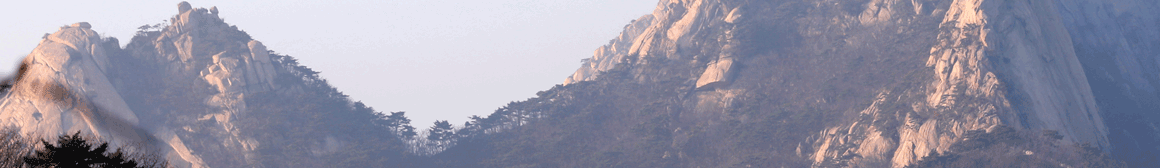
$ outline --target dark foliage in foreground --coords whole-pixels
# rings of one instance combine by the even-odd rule
[[[127,151],[120,148],[110,150],[108,143],[103,142],[99,143],[85,138],[78,132],[71,135],[61,135],[54,143],[41,139],[39,149],[21,137],[16,129],[6,128],[0,135],[0,154],[4,154],[0,159],[0,166],[7,167],[89,167],[112,168],[155,168],[168,167],[168,163],[158,156],[147,153],[140,153]]]

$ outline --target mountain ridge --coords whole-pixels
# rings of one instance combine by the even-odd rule
[[[770,2],[715,0],[697,1],[662,1],[654,12],[627,26],[623,34],[596,51],[563,85],[568,86],[600,79],[604,71],[625,66],[631,83],[654,85],[675,79],[689,86],[676,86],[692,96],[677,99],[686,103],[667,103],[682,115],[697,115],[701,122],[669,121],[673,125],[696,123],[705,124],[734,120],[744,123],[748,119],[724,117],[733,109],[756,103],[784,103],[781,108],[804,108],[796,113],[826,113],[825,126],[804,129],[819,130],[815,135],[789,135],[806,140],[780,145],[792,148],[788,152],[810,161],[812,166],[903,167],[925,158],[954,152],[951,148],[974,130],[990,131],[1000,126],[1012,126],[1021,132],[1058,131],[1067,144],[1088,144],[1126,159],[1139,154],[1119,153],[1137,149],[1117,150],[1111,142],[1130,137],[1121,135],[1110,137],[1114,130],[1133,130],[1125,127],[1107,127],[1103,116],[1140,115],[1140,111],[1111,110],[1119,107],[1095,104],[1114,98],[1096,96],[1090,83],[1094,67],[1080,60],[1100,59],[1104,55],[1083,51],[1085,39],[1108,36],[1079,35],[1090,32],[1078,20],[1096,20],[1114,22],[1106,16],[1136,17],[1133,12],[1149,17],[1143,9],[1155,8],[1155,4],[1137,1],[1096,2],[1092,1],[1040,1],[968,0],[940,1],[934,0],[800,1],[790,0]],[[681,138],[673,137],[671,150],[682,151]],[[1132,24],[1146,26],[1154,24],[1155,20],[1133,20]],[[1136,62],[1125,61],[1109,67],[1136,67]],[[1115,57],[1138,57],[1147,60],[1154,56],[1122,54]],[[1129,160],[1132,165],[1146,165],[1147,159]],[[1127,77],[1132,81],[1156,81],[1147,77]],[[1157,73],[1150,70],[1122,69],[1134,73]],[[1157,133],[1140,130],[1134,133],[1150,137]],[[687,126],[665,126],[670,130],[688,130]],[[759,97],[783,97],[770,100],[745,100]],[[1116,119],[1147,123],[1152,119]],[[1077,6],[1097,6],[1097,13]],[[711,130],[721,130],[710,126],[691,126]],[[772,91],[767,87],[783,88],[787,91]],[[1104,29],[1101,33],[1116,34],[1114,30]],[[627,113],[639,112],[605,109]],[[663,151],[665,157],[674,151]],[[1112,10],[1103,7],[1124,8]]]
[[[97,137],[113,146],[132,146],[150,151],[155,150],[175,167],[257,167],[320,166],[324,163],[352,167],[380,164],[388,160],[404,158],[407,151],[400,132],[391,130],[410,123],[387,123],[387,116],[349,98],[331,86],[314,71],[298,64],[294,58],[275,53],[236,27],[225,23],[218,15],[217,8],[194,8],[187,2],[178,3],[178,13],[167,23],[142,27],[123,49],[116,38],[99,36],[86,21],[62,27],[60,31],[47,36],[37,48],[23,61],[21,70],[4,96],[0,115],[5,126],[15,127],[30,138],[51,138],[63,133],[76,132]],[[355,151],[389,157],[357,160],[344,160],[338,155],[349,155]],[[283,150],[291,147],[304,147],[309,150]],[[358,144],[359,149],[349,149]]]
[[[444,121],[417,133],[402,113],[382,113],[349,98],[290,56],[278,54],[218,17],[216,8],[194,8],[187,2],[178,3],[178,13],[165,25],[144,28],[122,49],[115,38],[103,38],[83,22],[64,27],[46,37],[22,63],[21,69],[0,103],[0,121],[36,138],[76,131],[101,137],[116,146],[139,144],[158,149],[178,167],[358,167],[391,165],[405,167],[896,167],[970,164],[976,167],[1003,165],[1104,167],[1118,165],[1109,155],[1137,168],[1157,165],[1150,154],[1160,149],[1152,140],[1160,138],[1152,108],[1160,98],[1152,85],[1160,83],[1160,60],[1155,59],[1157,16],[1158,3],[1139,0],[1094,1],[1090,0],[1029,1],[1007,0],[773,0],[661,0],[654,11],[627,24],[621,34],[595,51],[565,82],[526,100],[511,102],[487,116],[474,116],[458,127]]]

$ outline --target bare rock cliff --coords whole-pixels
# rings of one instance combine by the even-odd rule
[[[0,117],[5,125],[20,128],[21,132],[32,137],[50,139],[60,135],[76,132],[81,132],[103,138],[115,146],[134,144],[144,144],[158,149],[176,165],[187,167],[200,167],[204,165],[200,158],[192,153],[180,138],[176,137],[172,130],[165,129],[149,130],[142,129],[141,121],[125,102],[107,76],[111,69],[108,56],[104,50],[108,45],[117,46],[116,41],[103,39],[85,21],[68,26],[64,26],[58,31],[46,37],[37,48],[25,58],[13,89],[5,95],[0,104]]]
[[[275,92],[279,87],[274,78],[279,73],[269,50],[265,46],[234,26],[226,24],[217,14],[216,9],[194,8],[185,2],[178,4],[178,13],[168,23],[144,27],[123,49],[115,38],[101,38],[86,21],[64,27],[49,35],[23,60],[21,69],[12,90],[0,98],[0,124],[20,128],[22,133],[42,138],[54,138],[59,135],[78,131],[110,142],[115,146],[137,145],[142,148],[158,150],[177,167],[262,167],[256,150],[263,144],[237,127],[239,117],[248,111],[246,99],[249,94]],[[331,137],[331,141],[342,142]]]
[[[676,80],[686,82],[689,97],[681,98],[683,108],[690,110],[681,117],[696,116],[702,123],[728,119],[728,111],[749,103],[777,103],[792,106],[816,106],[831,119],[825,126],[816,128],[816,134],[803,137],[795,149],[798,155],[818,166],[837,164],[858,167],[904,167],[932,153],[944,153],[966,133],[973,130],[987,131],[1002,124],[1031,132],[1047,130],[1058,131],[1070,145],[1086,143],[1109,152],[1124,144],[1139,144],[1155,150],[1155,145],[1146,141],[1157,139],[1154,121],[1141,121],[1133,126],[1107,122],[1107,116],[1152,116],[1139,107],[1155,105],[1158,62],[1154,55],[1157,35],[1156,3],[1130,0],[1108,1],[1067,0],[1055,1],[981,0],[871,0],[849,1],[808,0],[760,1],[730,0],[664,0],[654,12],[630,23],[622,34],[597,50],[564,84],[569,85],[601,78],[602,72],[622,67],[638,83],[652,83]],[[754,97],[784,97],[789,100],[774,102],[750,102]],[[1117,104],[1127,95],[1133,97],[1130,104]]]

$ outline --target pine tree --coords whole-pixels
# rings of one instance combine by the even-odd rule
[[[405,138],[410,138],[416,135],[415,128],[410,125],[411,120],[405,117],[405,112],[400,111],[398,112],[391,112],[391,115],[385,117],[387,122],[387,127],[388,127],[401,136]]]
[[[91,167],[114,168],[129,168],[140,167],[137,161],[131,159],[119,148],[114,152],[106,154],[109,148],[108,143],[101,143],[95,146],[80,136],[79,131],[71,135],[64,135],[60,136],[55,145],[44,140],[40,140],[44,148],[36,151],[33,155],[24,158],[24,162],[31,167]]]
[[[434,126],[432,126],[429,130],[427,139],[431,142],[433,142],[435,147],[440,150],[444,149],[453,145],[455,136],[453,127],[448,121],[444,120],[442,121],[436,121]]]

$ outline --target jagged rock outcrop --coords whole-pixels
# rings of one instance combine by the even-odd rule
[[[248,55],[226,56],[226,50],[220,53],[212,56],[212,63],[206,68],[201,71],[201,76],[212,85],[217,87],[217,91],[224,93],[258,92],[270,90],[275,88],[273,66],[268,52],[264,46],[258,41],[250,41],[248,44],[249,50]]]
[[[175,83],[181,83],[194,81],[207,83],[213,89],[186,93],[193,98],[199,98],[204,101],[199,106],[208,112],[200,114],[189,114],[187,121],[169,121],[168,126],[183,128],[177,135],[184,139],[198,139],[193,146],[200,150],[198,154],[212,161],[211,165],[222,166],[231,165],[236,166],[253,165],[258,155],[254,152],[261,144],[253,138],[244,136],[235,124],[238,116],[247,111],[245,98],[247,94],[271,91],[277,87],[274,81],[275,71],[268,49],[260,42],[253,40],[235,26],[230,26],[217,16],[216,7],[210,9],[190,7],[189,3],[183,2],[179,5],[180,13],[172,19],[168,26],[157,32],[148,32],[134,39],[125,50],[133,53],[124,59],[144,60],[164,70],[163,80]],[[215,126],[205,128],[206,123]]]
[[[125,98],[132,110],[143,118],[142,126],[173,129],[173,137],[180,140],[209,167],[364,167],[403,160],[407,157],[402,132],[390,127],[401,127],[403,123],[384,124],[386,117],[361,103],[353,101],[323,80],[317,72],[298,64],[292,56],[278,55],[237,27],[225,23],[217,14],[216,8],[188,8],[185,2],[179,5],[179,13],[166,25],[143,28],[115,58],[114,85]],[[345,159],[368,155],[381,157],[368,159]]]
[[[46,37],[23,62],[24,67],[12,88],[0,101],[0,124],[19,128],[24,133],[37,137],[50,138],[63,134],[79,131],[84,134],[99,137],[115,146],[136,145],[148,150],[156,149],[176,167],[263,167],[263,154],[256,151],[264,145],[254,135],[257,130],[242,128],[240,117],[253,110],[247,108],[247,99],[260,99],[249,95],[261,93],[274,97],[271,93],[300,95],[305,84],[294,84],[292,88],[281,89],[274,79],[279,75],[291,74],[286,68],[278,69],[272,53],[265,46],[234,26],[228,25],[218,16],[216,8],[194,8],[186,1],[177,5],[179,13],[165,26],[153,26],[156,30],[142,29],[123,50],[115,38],[102,38],[85,22],[76,23]],[[349,145],[352,138],[327,136],[317,140],[318,144],[291,144],[308,147],[332,149]],[[324,154],[335,153],[336,150],[315,151],[317,158]],[[328,86],[315,83],[310,86]]]
[[[1001,83],[989,71],[998,71],[1009,76],[1005,82],[1012,92],[1007,92],[1011,97],[1024,96],[1034,102],[1014,102],[1017,108],[1026,108],[1030,115],[1009,124],[1038,129],[1061,130],[1074,142],[1089,142],[1104,147],[1109,146],[1106,137],[1107,131],[1094,101],[1085,75],[1072,47],[1071,39],[1052,4],[1040,1],[1021,2],[1017,1],[971,2],[973,1],[955,2],[944,21],[944,27],[955,22],[954,28],[961,30],[939,35],[947,38],[948,42],[932,48],[932,57],[928,62],[928,66],[934,66],[937,75],[947,76],[936,83],[936,95],[930,98],[932,105],[953,103],[955,80],[967,85],[966,95],[990,96],[995,93],[995,84]],[[983,67],[971,67],[983,65],[988,54],[993,55],[991,59],[1001,59],[1006,65],[991,65],[994,69]],[[963,41],[977,41],[982,43],[970,44],[950,44]],[[972,30],[968,27],[990,28],[990,33],[979,29]],[[989,48],[998,48],[990,53],[984,53]],[[963,12],[973,10],[976,16]],[[984,22],[981,18],[993,18]],[[965,72],[969,70],[979,70],[976,72]],[[952,19],[952,14],[960,17]],[[973,37],[978,39],[964,40]],[[1000,8],[1007,7],[1007,11]]]
[[[567,84],[595,79],[595,76],[601,71],[605,71],[610,69],[617,64],[622,62],[625,57],[629,55],[629,48],[637,43],[636,39],[652,24],[654,17],[651,15],[645,15],[635,20],[630,24],[625,26],[625,30],[616,38],[607,45],[599,47],[594,53],[593,58],[585,59],[582,66],[571,76],[566,79],[564,83]]]
[[[600,47],[564,84],[598,80],[603,72],[624,66],[629,77],[644,85],[682,79],[693,89],[685,90],[691,96],[679,98],[681,108],[689,110],[681,115],[700,119],[681,121],[685,124],[728,121],[727,111],[754,103],[814,106],[833,118],[793,148],[798,156],[813,162],[813,166],[903,167],[933,153],[944,153],[967,132],[990,129],[1003,125],[1030,132],[1057,130],[1069,144],[1087,143],[1107,151],[1114,151],[1116,138],[1138,144],[1158,136],[1150,131],[1119,127],[1106,122],[1106,116],[1125,114],[1125,108],[1138,108],[1154,102],[1158,62],[1153,53],[1154,39],[1130,38],[1124,34],[1157,37],[1155,11],[1157,3],[1130,0],[1108,1],[1069,0],[1062,1],[966,0],[867,0],[861,1],[789,0],[765,2],[738,0],[667,0],[659,3],[655,11],[628,25],[623,33],[608,45]],[[776,102],[754,102],[751,97],[782,97],[793,99]],[[1133,94],[1133,105],[1111,102]],[[1115,130],[1148,138],[1122,138]],[[1101,92],[1107,87],[1120,88],[1116,93]],[[1138,116],[1152,116],[1141,112],[1133,112]],[[1151,122],[1141,121],[1137,128]]]
[[[185,146],[181,139],[177,138],[171,130],[162,129],[146,130],[141,127],[139,118],[123,100],[117,90],[105,75],[112,68],[104,49],[108,42],[117,47],[116,41],[103,39],[85,21],[65,27],[43,39],[40,45],[21,62],[22,70],[11,91],[5,94],[0,105],[0,118],[6,126],[14,126],[20,129],[22,133],[37,138],[54,138],[59,135],[77,132],[101,137],[115,146],[121,146],[133,144],[144,144],[143,148],[157,148],[176,165],[184,167],[200,167],[205,164]]]
[[[388,164],[416,167],[905,167],[934,155],[955,154],[956,146],[984,134],[1017,129],[1019,136],[1052,133],[1053,140],[1001,147],[1044,163],[1066,167],[1079,164],[1078,155],[1061,147],[1088,143],[1096,149],[1116,154],[1138,167],[1154,167],[1160,136],[1155,109],[1160,109],[1160,59],[1156,58],[1160,35],[1160,3],[1142,0],[1067,0],[1047,1],[987,0],[662,0],[654,11],[631,22],[619,36],[600,47],[562,84],[527,100],[509,104],[486,117],[476,116],[455,131],[454,146],[441,148],[432,156],[410,156],[404,142],[405,118],[392,120],[361,103],[353,102],[290,57],[277,55],[241,30],[222,21],[216,8],[195,8],[185,2],[178,4],[178,13],[164,26],[146,26],[122,49],[116,39],[100,37],[87,22],[75,23],[47,36],[25,60],[11,90],[0,99],[0,125],[20,127],[23,133],[43,137],[77,131],[98,136],[117,145],[144,144],[162,151],[177,167],[235,167],[336,166],[363,167]],[[1071,159],[1044,158],[1050,156],[1066,156]]]
[[[913,162],[933,151],[944,152],[963,131],[983,129],[996,125],[1005,124],[1035,130],[1060,130],[1072,142],[1085,142],[1108,147],[1107,130],[1096,106],[1083,71],[1071,46],[1071,41],[1057,15],[1053,5],[1039,1],[964,1],[953,1],[940,25],[939,41],[931,49],[931,55],[926,64],[934,69],[937,80],[932,84],[933,91],[927,94],[926,106],[938,113],[963,113],[961,106],[972,106],[968,112],[977,115],[915,122],[909,116],[906,123],[916,123],[908,129],[902,129],[901,145],[894,155],[894,167],[900,167]],[[983,100],[979,101],[955,102],[964,99]]]

